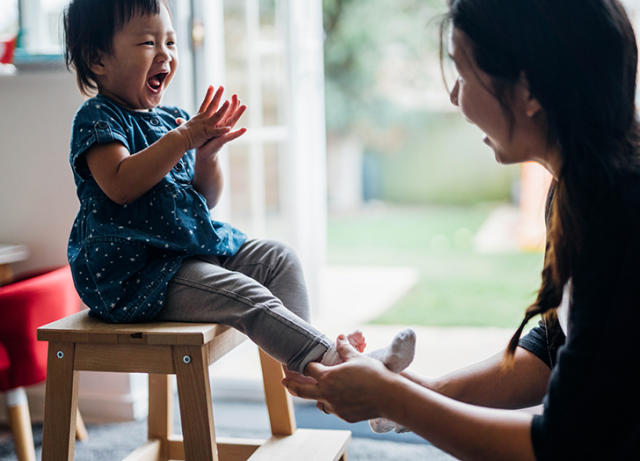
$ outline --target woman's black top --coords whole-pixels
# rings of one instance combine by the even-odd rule
[[[557,322],[547,325],[543,321],[520,340],[520,346],[532,352],[552,368],[549,385],[543,401],[544,412],[533,417],[531,433],[536,458],[540,460],[605,460],[640,459],[640,384],[638,380],[640,321],[640,177],[629,175],[617,183],[618,190],[606,206],[599,206],[594,218],[588,219],[585,240],[571,275],[572,287],[569,308],[568,334],[565,338]],[[553,187],[549,197],[553,198]]]

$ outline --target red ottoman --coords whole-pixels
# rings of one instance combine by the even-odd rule
[[[34,275],[4,286],[0,287],[0,391],[5,392],[8,414],[14,436],[14,440],[19,461],[35,461],[35,456],[27,401],[23,387],[43,382],[46,377],[47,343],[36,341],[36,328],[76,312],[81,309],[81,302],[75,290],[69,266],[56,269]]]

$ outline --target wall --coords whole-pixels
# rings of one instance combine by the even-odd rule
[[[76,87],[74,77],[59,64],[55,68],[19,72],[13,76],[0,75],[0,243],[24,243],[31,252],[28,260],[12,267],[17,274],[67,264],[66,249],[69,232],[79,206],[72,174],[68,162],[70,131],[74,114],[83,99]],[[112,374],[81,372],[78,391],[79,406],[86,420],[90,422],[101,420],[127,420],[142,416],[146,408],[146,376],[118,373]],[[44,383],[27,389],[33,421],[41,421],[44,402]],[[4,408],[0,408],[0,419],[4,417]]]
[[[34,72],[20,72],[12,76],[0,75],[0,232],[0,243],[23,243],[29,248],[30,256],[28,260],[12,267],[18,273],[66,264],[66,248],[69,231],[78,207],[72,173],[68,164],[69,141],[72,118],[82,98],[76,88],[74,77],[63,69]]]

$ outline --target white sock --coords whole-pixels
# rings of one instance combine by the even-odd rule
[[[384,433],[389,432],[393,430],[397,433],[402,433],[409,432],[408,429],[388,419],[384,418],[377,418],[369,420],[369,424],[372,431],[376,433]]]
[[[411,329],[405,329],[396,334],[389,346],[364,354],[382,362],[390,370],[396,373],[404,370],[413,360],[415,353],[415,332]],[[323,365],[330,366],[336,365],[343,362],[337,350],[336,343],[333,343],[323,355],[320,361]],[[357,347],[351,337],[347,337],[352,346]]]
[[[414,358],[416,337],[415,332],[411,329],[405,329],[396,334],[389,346],[367,353],[366,355],[382,362],[390,370],[396,373],[400,372],[407,368]],[[368,421],[373,432],[380,433],[384,433],[393,430],[397,432],[407,432],[407,429],[390,420],[383,418],[376,418]],[[332,366],[343,362],[337,350],[337,346],[334,342],[322,357],[320,362],[324,365]],[[347,337],[351,344],[357,349],[357,346],[354,339]]]
[[[390,345],[384,348],[376,350],[366,354],[367,355],[383,362],[388,369],[396,373],[400,372],[407,368],[413,360],[415,353],[415,347],[416,337],[415,333],[412,329],[408,328],[396,334]]]
[[[397,373],[402,371],[407,368],[414,358],[416,337],[415,332],[411,329],[405,329],[397,334],[389,347],[372,352],[368,355],[375,356],[379,356],[381,361],[392,371]],[[398,433],[407,432],[408,430],[394,422],[385,418],[376,418],[369,420],[369,425],[373,432],[380,433],[385,433],[394,430]]]

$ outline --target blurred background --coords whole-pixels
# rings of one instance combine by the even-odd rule
[[[308,21],[321,21],[323,70],[310,66],[317,76],[302,75],[310,69],[291,70],[291,66],[305,67],[305,50],[292,44],[293,10],[287,2],[273,0],[206,2],[180,0],[173,2],[174,18],[191,29],[191,34],[177,26],[185,38],[186,66],[192,72],[183,72],[181,90],[169,95],[171,100],[192,110],[208,81],[222,81],[250,105],[245,122],[253,133],[229,148],[229,193],[220,213],[252,234],[283,238],[300,247],[309,238],[315,238],[318,251],[301,248],[312,268],[310,277],[316,299],[321,300],[316,272],[325,259],[331,265],[407,266],[415,271],[415,285],[373,322],[439,325],[513,326],[534,295],[541,263],[543,198],[550,179],[536,166],[497,166],[491,151],[481,142],[482,132],[466,123],[449,102],[443,78],[448,76],[448,61],[440,68],[439,20],[445,9],[445,0],[324,0]],[[0,33],[6,40],[17,34],[16,60],[25,64],[59,61],[61,46],[60,16],[66,0],[1,0]],[[293,159],[298,168],[320,168],[313,180],[326,199],[311,220],[324,231],[305,231],[309,237],[287,233],[300,208],[319,204],[317,198],[307,198],[304,205],[291,203],[298,184],[309,184],[295,179],[296,166],[282,164],[301,154],[291,152],[291,130],[319,127],[314,117],[324,117],[326,137],[315,136],[315,153],[306,160]],[[290,79],[301,76],[321,82],[324,97],[297,111],[286,98],[312,99]],[[623,1],[637,22],[639,1]],[[297,38],[313,41],[315,32],[302,31]],[[215,25],[201,16],[218,14]],[[306,150],[311,140],[300,140],[297,145]],[[291,116],[310,117],[308,121],[291,120]]]
[[[382,344],[401,325],[420,327],[417,367],[426,374],[440,373],[483,357],[503,346],[534,296],[540,279],[544,241],[544,199],[551,178],[538,164],[499,166],[478,129],[468,124],[450,103],[445,83],[452,69],[446,59],[441,68],[439,20],[446,9],[446,0],[175,0],[170,2],[180,50],[180,69],[164,101],[194,112],[208,84],[224,84],[229,96],[236,92],[249,108],[241,123],[250,130],[224,152],[227,186],[223,201],[212,213],[216,219],[228,220],[254,237],[275,238],[289,243],[301,254],[312,298],[315,323],[330,335],[361,327],[373,345]],[[71,172],[66,164],[71,117],[82,100],[61,58],[61,13],[66,0],[0,0],[0,57],[18,41],[13,57],[0,67],[0,150],[4,166],[0,171],[0,243],[26,244],[32,256],[15,267],[16,273],[65,263],[66,239],[77,208]],[[91,421],[90,400],[115,401],[126,392],[135,418],[144,388],[132,377],[122,386],[86,375],[83,380],[99,390],[79,396],[85,417]],[[235,358],[218,368],[218,376],[228,377],[236,394],[257,375],[250,364],[255,357]],[[623,0],[639,31],[640,0]],[[126,418],[126,411],[112,404],[114,419]]]

